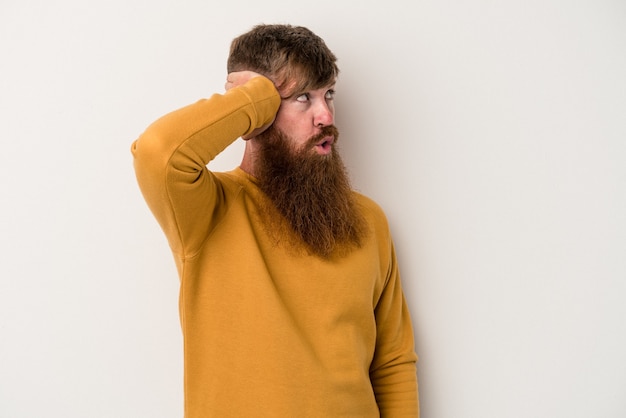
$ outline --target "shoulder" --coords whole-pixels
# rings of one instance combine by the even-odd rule
[[[352,191],[356,203],[360,206],[365,213],[366,214],[370,213],[379,216],[386,217],[386,216],[381,206],[375,201],[371,198],[357,191]]]
[[[220,189],[222,189],[222,193],[226,195],[238,195],[241,191],[245,189],[246,178],[235,170],[222,172],[211,172],[215,180],[216,184],[218,184]]]
[[[262,193],[259,188],[256,179],[244,171],[239,167],[232,170],[223,172],[214,172],[213,174],[226,196],[234,197],[236,196],[243,197],[247,199],[257,200]]]
[[[365,218],[370,225],[378,234],[383,233],[387,236],[389,233],[389,227],[387,217],[382,207],[375,201],[371,198],[358,192],[354,191],[353,192],[354,197],[357,204],[361,210]]]

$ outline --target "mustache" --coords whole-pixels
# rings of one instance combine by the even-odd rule
[[[323,127],[319,133],[313,136],[307,140],[307,146],[314,146],[320,141],[329,136],[333,136],[335,144],[338,140],[339,134],[338,128],[334,125],[329,125]]]

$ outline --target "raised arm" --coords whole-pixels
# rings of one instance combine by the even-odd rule
[[[146,201],[165,233],[173,252],[179,257],[184,258],[196,252],[203,239],[219,218],[218,204],[223,197],[220,192],[221,186],[206,166],[211,160],[239,137],[249,135],[259,128],[264,127],[272,122],[280,104],[280,97],[273,83],[265,77],[251,77],[236,86],[227,86],[228,90],[224,95],[218,94],[168,114],[153,123],[132,145],[137,180]]]

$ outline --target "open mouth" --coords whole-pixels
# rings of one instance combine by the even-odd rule
[[[315,147],[318,153],[323,154],[327,154],[331,152],[332,150],[332,146],[334,143],[334,137],[330,136],[323,138],[322,140],[317,143]]]

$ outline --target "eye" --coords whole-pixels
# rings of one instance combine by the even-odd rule
[[[304,93],[296,97],[296,101],[301,102],[303,103],[308,101],[309,99],[310,98],[308,93]]]
[[[333,100],[336,93],[334,89],[333,89],[326,91],[325,98],[327,100]]]

